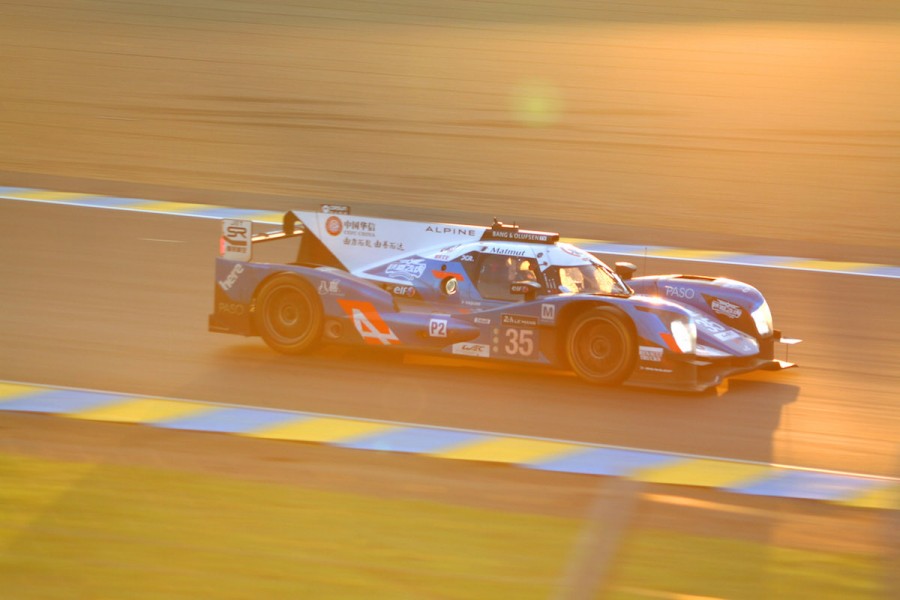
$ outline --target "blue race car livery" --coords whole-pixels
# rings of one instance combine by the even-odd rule
[[[774,343],[797,343],[773,329],[770,308],[758,290],[736,280],[687,275],[633,277],[635,265],[617,262],[614,270],[588,252],[559,240],[557,233],[525,230],[498,222],[488,227],[351,216],[347,206],[324,205],[320,212],[288,211],[279,230],[254,234],[251,221],[224,219],[216,268],[214,311],[209,318],[210,331],[262,337],[271,348],[286,354],[302,354],[323,343],[382,346],[414,351],[534,364],[573,371],[587,382],[604,385],[627,384],[698,391],[717,385],[727,376],[758,369],[781,370],[795,365],[774,358]]]

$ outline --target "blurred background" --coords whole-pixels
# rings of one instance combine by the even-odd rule
[[[559,220],[570,236],[620,240],[639,229],[652,235],[650,243],[693,246],[700,236],[708,247],[875,262],[896,258],[900,93],[900,6],[893,2],[828,0],[706,2],[701,0],[455,2],[399,1],[376,4],[347,0],[325,2],[162,0],[135,2],[100,0],[51,0],[3,5],[3,137],[0,162],[6,171],[234,192],[287,196],[281,208],[314,198],[346,201],[364,210],[377,207],[485,221],[496,215],[538,225]]]

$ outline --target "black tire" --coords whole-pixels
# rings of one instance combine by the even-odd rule
[[[637,351],[635,337],[631,325],[620,311],[609,307],[597,307],[582,313],[575,318],[568,329],[565,345],[566,353],[570,365],[577,375],[588,382],[601,385],[618,385],[629,376],[634,368],[637,358]]]
[[[254,320],[256,331],[271,348],[283,354],[300,354],[308,351],[321,340],[324,318],[322,306],[317,293],[310,284],[294,275],[282,274],[272,278],[263,285],[257,296]]]

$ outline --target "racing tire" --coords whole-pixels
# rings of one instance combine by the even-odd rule
[[[308,351],[320,341],[322,335],[324,319],[323,309],[317,293],[309,283],[293,275],[282,274],[274,277],[266,282],[259,291],[255,305],[254,320],[256,331],[271,348],[283,354],[301,354]]]
[[[583,312],[575,318],[568,329],[565,341],[565,349],[569,364],[576,374],[584,380],[594,384],[610,386],[620,384],[630,375],[636,363],[637,355],[635,336],[627,318],[618,310],[608,307],[599,307]]]

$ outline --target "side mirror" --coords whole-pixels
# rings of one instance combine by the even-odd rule
[[[510,284],[509,290],[512,295],[524,295],[527,301],[533,300],[542,288],[541,284],[535,281],[525,281],[521,282],[514,282]]]
[[[615,271],[618,276],[624,281],[630,280],[637,269],[637,266],[632,263],[628,262],[615,262]]]

